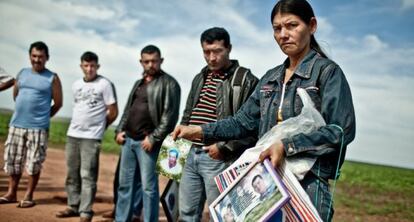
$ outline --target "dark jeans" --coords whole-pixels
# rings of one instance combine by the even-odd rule
[[[114,177],[113,186],[113,198],[114,196],[113,201],[114,205],[116,204],[118,197],[118,192],[117,192],[119,184],[119,173],[120,167],[121,155],[120,153]]]
[[[318,177],[311,172],[310,171],[300,183],[309,196],[311,200],[323,221],[331,221],[334,213],[333,202],[331,205],[332,197],[328,181]]]

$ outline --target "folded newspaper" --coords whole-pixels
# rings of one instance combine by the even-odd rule
[[[177,139],[175,142],[169,134],[164,140],[160,150],[156,165],[156,171],[160,174],[176,181],[179,182],[182,174],[182,170],[184,166],[187,156],[192,144],[190,141],[183,139]]]
[[[277,141],[289,137],[302,133],[306,134],[318,129],[326,124],[319,112],[315,109],[312,101],[305,89],[298,88],[297,91],[303,103],[303,107],[301,112],[298,116],[290,118],[280,123],[275,126],[259,139],[255,147],[248,149],[231,165],[225,170],[214,178],[220,192],[224,192],[238,177],[242,173],[244,168],[251,163],[257,161],[261,152]],[[291,198],[279,212],[284,221],[322,221],[320,217],[308,196],[298,181],[302,179],[307,172],[311,169],[317,158],[302,158],[286,158],[283,166],[277,170],[281,177],[283,182],[286,187]]]

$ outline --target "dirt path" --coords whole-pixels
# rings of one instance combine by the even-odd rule
[[[22,221],[26,222],[50,222],[54,221],[61,222],[66,222],[79,221],[79,218],[75,218],[59,219],[55,217],[56,212],[65,209],[66,205],[66,194],[64,188],[64,183],[66,175],[66,166],[64,154],[64,150],[60,149],[54,149],[48,148],[48,153],[36,192],[34,198],[37,204],[35,207],[26,209],[15,208],[17,204],[12,204],[0,205],[0,222]],[[102,218],[102,214],[111,210],[113,206],[112,198],[113,175],[119,156],[110,154],[101,154],[100,159],[100,168],[97,197],[93,207],[95,214],[93,221],[112,221]],[[352,215],[351,210],[344,206],[335,210],[335,217],[334,221],[379,221],[383,222],[394,221],[410,221],[396,218],[391,215],[369,215],[362,212],[358,215]],[[1,168],[0,173],[0,196],[4,195],[7,191],[8,183],[8,177]],[[27,183],[27,178],[25,173],[21,180],[18,195],[18,201],[23,197]],[[160,195],[164,189],[167,181],[165,177],[160,176]],[[162,208],[160,204],[160,212],[159,221],[167,221]],[[0,153],[3,155],[4,151],[4,141],[0,141]],[[205,207],[203,222],[208,221],[208,212]],[[0,166],[3,167],[3,156],[0,156]],[[347,193],[356,193],[352,190]]]
[[[17,208],[15,204],[0,205],[0,222],[22,221],[45,222],[57,221],[64,222],[79,221],[79,218],[75,218],[59,219],[55,217],[56,212],[65,209],[66,205],[66,194],[64,188],[64,184],[66,173],[66,164],[63,150],[49,148],[47,152],[47,156],[37,188],[34,197],[37,204],[35,207],[26,209]],[[100,159],[100,167],[97,197],[93,207],[95,214],[93,221],[111,221],[103,219],[101,215],[106,212],[112,209],[112,197],[113,175],[119,156],[110,154],[101,154]],[[0,195],[6,194],[8,185],[8,178],[2,169],[0,175]],[[18,193],[18,201],[23,197],[27,183],[27,176],[24,174],[21,180]],[[165,177],[160,176],[160,195],[164,189],[167,181]],[[167,221],[162,208],[160,204],[160,221]],[[0,153],[3,154],[3,143],[0,146]],[[0,157],[0,164],[3,168],[3,157]]]

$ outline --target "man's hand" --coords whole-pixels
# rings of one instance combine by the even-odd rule
[[[182,138],[187,139],[192,141],[197,140],[201,140],[203,137],[202,130],[201,126],[190,126],[178,125],[174,130],[171,135],[172,135],[173,140],[175,140],[178,138]]]
[[[120,145],[123,145],[125,142],[125,132],[121,132],[117,134],[116,139],[116,143]]]
[[[153,146],[149,140],[148,136],[147,135],[141,143],[142,149],[146,151],[147,152],[151,152],[153,147]]]
[[[268,148],[260,154],[259,159],[260,162],[263,162],[265,158],[270,158],[270,160],[273,166],[275,167],[280,165],[281,164],[284,157],[284,147],[283,143],[280,142],[282,141],[279,141],[273,144]]]
[[[204,146],[203,149],[204,150],[207,152],[208,152],[209,156],[214,159],[219,160],[223,160],[224,157],[223,156],[220,152],[218,148],[217,144],[213,144],[209,146]]]
[[[107,108],[106,115],[106,124],[105,129],[107,129],[110,124],[115,120],[118,115],[118,107],[116,102],[114,103],[105,107]]]

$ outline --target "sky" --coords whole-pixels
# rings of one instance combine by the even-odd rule
[[[142,69],[139,63],[139,52],[146,44],[156,44],[160,49],[164,58],[163,69],[175,77],[182,87],[181,114],[186,100],[192,79],[205,65],[199,40],[201,33],[206,29],[214,26],[223,27],[229,31],[233,47],[231,54],[231,59],[238,59],[241,65],[249,67],[256,76],[262,77],[267,70],[281,64],[286,57],[281,51],[274,40],[270,20],[270,13],[276,1],[264,0],[180,0],[172,1],[150,0],[130,1],[110,0],[106,1],[92,0],[75,1],[71,0],[0,0],[0,66],[14,77],[22,67],[30,67],[28,52],[29,45],[35,41],[42,40],[49,46],[50,59],[46,66],[51,70],[58,73],[63,85],[64,105],[57,115],[61,117],[70,117],[72,104],[71,85],[77,79],[83,77],[79,66],[81,54],[86,51],[92,51],[98,54],[101,66],[99,73],[109,78],[116,87],[121,114],[133,84],[142,75]],[[351,0],[347,1],[335,0],[312,0],[311,2],[318,22],[318,28],[315,37],[330,58],[340,65],[348,80],[352,92],[356,115],[357,132],[355,140],[349,145],[346,158],[350,160],[404,167],[414,169],[414,147],[410,141],[414,136],[414,0]],[[11,90],[0,92],[0,108],[14,109]]]

